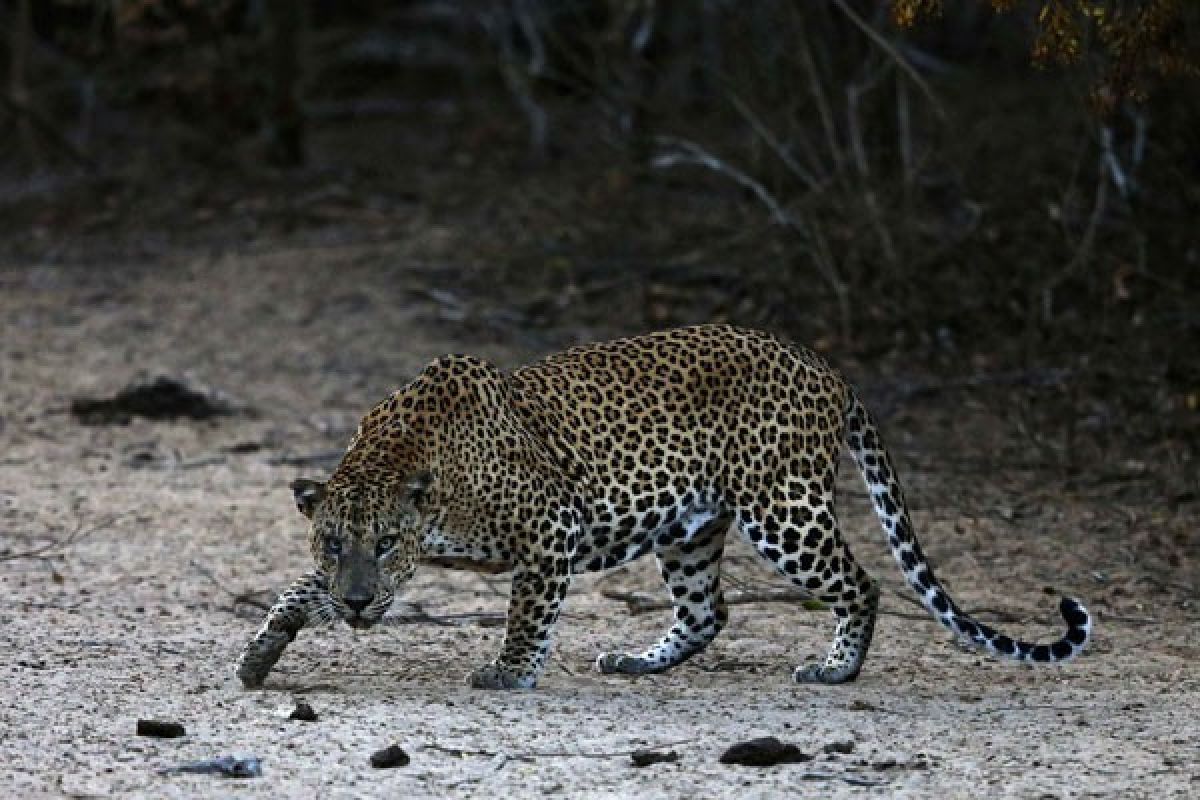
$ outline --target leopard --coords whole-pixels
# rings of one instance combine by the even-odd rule
[[[833,612],[835,635],[825,657],[794,668],[793,679],[802,684],[843,684],[857,679],[872,640],[881,599],[881,586],[855,561],[838,525],[834,488],[844,447],[856,464],[895,561],[923,608],[963,644],[1002,660],[1032,664],[1067,662],[1086,649],[1093,619],[1078,599],[1063,595],[1058,608],[1068,628],[1058,641],[1040,644],[1013,638],[965,613],[940,583],[918,541],[895,467],[875,422],[851,385],[817,353],[770,333],[724,324],[704,324],[573,347],[506,372],[478,356],[448,355],[430,362],[413,380],[368,410],[328,480],[296,479],[291,486],[296,507],[307,519],[314,567],[283,591],[241,653],[235,672],[245,688],[260,688],[290,642],[306,626],[339,622],[364,630],[382,621],[398,592],[423,564],[511,573],[511,590],[500,653],[468,674],[467,685],[481,689],[534,689],[546,665],[552,634],[574,575],[611,569],[653,552],[671,600],[672,620],[663,636],[643,650],[600,653],[594,666],[602,674],[641,675],[665,672],[702,652],[728,623],[729,615],[721,584],[722,554],[733,528],[797,591]]]

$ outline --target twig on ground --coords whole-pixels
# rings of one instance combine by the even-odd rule
[[[847,774],[841,774],[826,772],[816,772],[808,771],[796,776],[789,776],[800,780],[815,781],[839,781],[853,786],[868,787],[876,787],[885,785],[886,781],[875,780],[867,778],[863,778]]]
[[[826,610],[827,606],[803,591],[782,589],[778,590],[746,591],[731,592],[726,595],[726,605],[737,605],[763,603],[799,603],[801,608],[812,611]],[[644,593],[605,590],[600,593],[606,598],[626,603],[630,614],[635,615],[655,611],[672,609],[673,605],[670,600],[662,600]],[[923,613],[914,614],[888,609],[880,609],[879,614],[914,620],[927,620],[929,616],[920,602],[897,590],[896,596],[922,609]],[[1023,617],[1008,611],[994,608],[983,607],[969,610],[970,615],[991,615],[1004,622],[1020,622]]]
[[[330,465],[336,464],[345,453],[345,449],[339,449],[299,455],[286,455],[270,457],[265,461],[272,466],[297,466],[302,467]]]
[[[982,709],[978,709],[978,713],[991,714],[1009,712],[1021,712],[1033,710],[1076,711],[1094,708],[1094,706],[1082,705],[1070,705],[1062,706],[1051,704],[1031,704],[1022,706],[1005,706]]]
[[[383,619],[383,624],[390,626],[397,626],[415,624],[430,624],[446,627],[454,627],[470,624],[476,624],[487,627],[504,626],[507,616],[504,612],[465,612],[436,615],[419,610],[415,613],[387,615]]]
[[[85,528],[82,519],[78,521],[76,527],[64,537],[32,549],[14,553],[0,554],[0,562],[24,559],[45,559],[73,545],[78,543],[91,534],[109,525],[121,517],[121,514],[112,514],[101,518],[92,525]]]
[[[559,657],[553,653],[550,656],[550,661],[552,662],[567,675],[571,677],[574,677],[578,674],[573,670]]]
[[[175,469],[183,470],[205,468],[227,463],[226,456],[218,454],[198,457],[189,461],[182,462],[178,462],[173,465]]]
[[[1156,625],[1160,622],[1157,618],[1136,616],[1130,616],[1115,614],[1100,611],[1096,614],[1100,619],[1106,622],[1116,622],[1135,625]]]
[[[627,749],[612,751],[537,750],[520,753],[503,753],[495,751],[450,747],[434,743],[423,745],[423,749],[445,753],[456,757],[473,756],[494,758],[503,757],[508,760],[531,761],[540,758],[607,758],[629,756],[638,751],[646,749],[663,750],[697,741],[698,737],[689,738],[653,745],[643,745]]]
[[[770,590],[766,591],[741,591],[728,593],[725,598],[726,605],[734,605],[758,603],[800,603],[805,610],[825,610],[827,606],[813,599],[810,593],[793,590]],[[640,592],[627,592],[611,590],[605,590],[600,593],[606,598],[626,603],[631,614],[635,615],[652,611],[673,609],[672,601],[659,599]]]
[[[880,608],[878,614],[896,617],[902,619],[922,621],[931,619],[928,613],[912,613]]]
[[[266,594],[268,590],[247,590],[239,593],[227,587],[217,578],[213,572],[199,562],[192,560],[190,566],[211,582],[217,588],[232,598],[232,603],[230,609],[231,613],[237,614],[238,607],[243,605],[250,606],[265,612],[270,610],[271,603],[258,599],[258,595]]]

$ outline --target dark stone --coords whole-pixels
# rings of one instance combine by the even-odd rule
[[[630,754],[632,762],[635,767],[644,767],[659,763],[675,762],[679,760],[679,756],[677,752],[673,751],[663,752],[647,749],[639,749]]]
[[[391,745],[378,751],[371,755],[370,760],[371,766],[379,769],[400,767],[407,766],[411,760],[408,754],[401,748],[395,745]]]
[[[772,766],[780,764],[807,762],[814,757],[804,753],[793,744],[785,743],[774,737],[763,737],[736,744],[729,748],[720,758],[720,763],[750,766]]]
[[[185,736],[186,732],[182,723],[144,719],[138,719],[136,730],[137,735],[161,738],[176,738]]]
[[[823,748],[824,754],[851,754],[855,748],[855,742],[852,740],[846,740],[844,741],[836,741],[827,743]]]
[[[317,721],[318,717],[316,713],[308,703],[301,701],[297,701],[293,710],[289,716],[289,719],[309,722],[313,722]]]

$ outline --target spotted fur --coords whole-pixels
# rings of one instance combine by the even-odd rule
[[[638,674],[664,671],[703,650],[728,622],[719,576],[725,533],[732,524],[783,577],[831,607],[838,625],[826,660],[794,671],[797,682],[842,683],[856,678],[871,642],[880,595],[877,583],[855,562],[838,528],[834,498],[840,450],[845,442],[858,465],[896,561],[929,612],[956,635],[998,657],[1030,662],[1063,662],[1083,650],[1092,622],[1081,604],[1067,597],[1060,606],[1069,629],[1057,643],[1033,644],[1012,639],[964,614],[939,584],[915,537],[901,488],[875,424],[851,388],[819,356],[766,334],[713,324],[574,348],[506,375],[482,360],[463,355],[442,357],[367,414],[328,483],[297,481],[293,487],[298,507],[310,520],[310,545],[317,567],[283,593],[242,655],[237,672],[246,686],[259,686],[299,628],[339,618],[361,628],[377,622],[422,560],[513,571],[506,636],[498,656],[469,676],[471,685],[483,688],[533,687],[543,669],[554,624],[573,574],[610,568],[653,552],[674,602],[673,623],[660,640],[639,653],[603,653],[596,663],[601,672]]]

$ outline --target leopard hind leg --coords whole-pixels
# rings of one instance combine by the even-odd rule
[[[750,542],[761,556],[771,563],[781,575],[831,609],[837,622],[834,638],[824,662],[797,667],[792,676],[799,683],[839,684],[853,681],[858,675],[870,646],[874,631],[880,596],[879,586],[854,559],[838,528],[831,490],[816,494],[806,486],[776,494],[783,501],[766,510],[758,506],[740,509],[736,517],[739,530]]]
[[[720,564],[729,517],[721,516],[709,521],[689,536],[686,523],[679,523],[660,536],[655,548],[656,558],[663,578],[672,596],[674,623],[658,642],[639,653],[604,653],[597,658],[596,667],[601,673],[646,674],[666,671],[702,651],[727,624],[728,614],[720,586]]]

